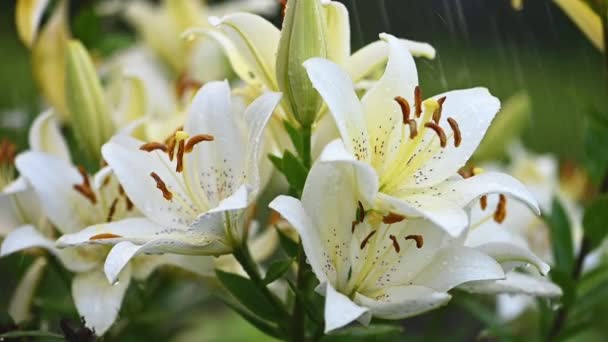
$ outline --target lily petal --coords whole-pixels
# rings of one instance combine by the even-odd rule
[[[33,188],[21,177],[14,182],[8,185],[0,194],[0,237],[4,236],[16,228],[24,224],[31,223],[37,223],[37,221],[42,215],[39,201]]]
[[[429,147],[433,151],[427,155],[434,157],[426,160],[416,170],[412,170],[410,174],[419,174],[424,175],[424,179],[411,177],[411,179],[401,185],[405,187],[418,188],[434,185],[454,175],[466,163],[481,141],[494,117],[500,108],[500,103],[498,99],[490,94],[486,88],[479,87],[468,89],[451,91],[432,97],[436,100],[442,97],[446,97],[443,107],[441,118],[439,124],[446,132],[448,143],[445,148],[440,148],[434,131],[426,130],[425,140],[430,142]],[[457,148],[452,141],[453,133],[447,120],[452,117],[458,124],[461,135],[461,144]]]
[[[388,43],[382,40],[378,40],[363,47],[351,55],[346,61],[344,67],[355,83],[356,83],[371,75],[375,71],[384,66],[388,58],[389,48]],[[415,57],[424,57],[428,59],[434,59],[435,55],[435,50],[430,44],[426,43],[403,39],[399,39],[401,45],[405,48]]]
[[[393,153],[397,152],[402,130],[404,128],[403,115],[399,105],[393,99],[399,96],[405,98],[410,104],[414,105],[414,91],[419,82],[415,62],[411,55],[394,36],[381,33],[380,37],[388,43],[390,52],[386,69],[381,79],[366,93],[361,101],[363,108],[368,133],[371,144],[372,158],[372,165],[378,170],[383,170],[385,160],[390,160]]]
[[[87,326],[95,330],[96,335],[101,336],[110,328],[118,316],[124,295],[129,285],[131,276],[130,268],[126,268],[122,273],[118,281],[110,285],[101,270],[96,270],[89,272],[77,274],[74,278],[72,284],[72,295],[77,309],[80,315],[84,317]]]
[[[21,279],[10,301],[7,311],[15,323],[19,324],[26,321],[30,318],[30,310],[31,304],[40,280],[48,261],[43,257],[38,257],[29,267],[28,269]]]
[[[339,64],[343,64],[350,55],[351,46],[350,45],[350,26],[348,10],[346,8],[343,4],[337,1],[330,1],[323,4],[324,14],[325,14],[327,39],[328,43],[327,46],[328,50],[327,54],[329,59]]]
[[[26,46],[31,47],[37,36],[40,23],[44,12],[50,0],[18,0],[16,3],[15,18],[17,27],[17,31],[21,40]]]
[[[213,277],[215,274],[214,259],[216,258],[209,256],[188,256],[173,254],[164,254],[162,255],[150,255],[140,256],[131,260],[131,266],[134,278],[140,280],[145,280],[157,269],[164,266],[174,266],[188,271],[194,274],[207,277]]]
[[[313,58],[306,61],[304,64],[314,88],[318,91],[325,101],[331,112],[347,149],[360,160],[369,161],[370,157],[370,144],[362,107],[354,90],[352,81],[347,73],[334,63],[325,59],[319,58]]]
[[[505,275],[500,265],[492,258],[474,249],[465,247],[451,247],[443,250],[438,253],[430,264],[418,274],[412,283],[423,285],[434,289],[439,292],[446,292],[454,287],[466,282],[478,280],[491,280],[504,279]]]
[[[223,37],[210,33],[223,47],[235,71],[241,79],[250,84],[262,84],[272,91],[278,91],[276,80],[275,61],[280,35],[279,30],[271,23],[259,16],[246,13],[236,13],[220,19],[210,17],[210,23],[218,29]]]
[[[368,308],[373,316],[386,319],[400,319],[420,314],[435,309],[444,305],[452,298],[448,293],[436,291],[427,287],[414,285],[412,286],[400,286],[388,288],[382,296],[377,299],[370,298],[358,293],[354,296],[357,304]]]
[[[330,284],[324,283],[325,291],[325,307],[324,311],[325,321],[325,333],[327,333],[342,327],[362,317],[368,312],[367,308],[360,306],[341,293],[336,291]]]
[[[30,147],[33,151],[44,152],[58,157],[66,161],[71,162],[70,154],[65,140],[59,129],[57,120],[53,111],[49,109],[38,116],[34,121],[30,129],[29,138],[29,143]]]
[[[562,295],[561,288],[545,278],[525,274],[519,272],[513,271],[506,274],[506,279],[491,281],[477,281],[461,284],[458,288],[469,292],[487,294],[497,294],[501,293],[512,294],[522,294],[541,297],[558,297]]]
[[[130,241],[141,244],[148,242],[150,237],[162,233],[165,228],[146,218],[128,218],[122,220],[99,224],[88,227],[78,232],[61,236],[56,243],[59,248],[79,246],[89,244],[115,244],[122,241]]]
[[[90,215],[96,212],[94,204],[74,189],[74,185],[83,183],[83,179],[78,171],[66,161],[48,154],[37,152],[26,152],[16,157],[16,166],[20,173],[31,183],[39,198],[44,211],[50,220],[60,232],[67,233],[78,231],[87,226],[91,220]]]
[[[461,235],[468,225],[469,219],[466,212],[462,209],[454,205],[450,202],[439,197],[428,196],[424,195],[413,195],[402,198],[398,198],[382,193],[378,193],[376,204],[380,209],[391,212],[413,217],[424,217],[441,227],[452,236],[456,237]]]

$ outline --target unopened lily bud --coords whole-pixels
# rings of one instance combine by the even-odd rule
[[[322,104],[322,99],[312,85],[303,66],[305,61],[313,57],[327,57],[327,36],[323,8],[319,0],[288,0],[279,44],[276,69],[279,88],[285,94],[284,101],[287,110],[302,126],[309,126],[313,123]]]
[[[101,146],[110,138],[114,131],[113,124],[111,120],[108,106],[106,102],[100,81],[90,56],[82,44],[78,41],[69,41],[68,46],[66,68],[66,102],[78,143],[91,161],[99,161],[101,156]]]

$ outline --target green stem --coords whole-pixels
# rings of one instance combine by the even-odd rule
[[[280,299],[270,291],[264,282],[259,272],[258,268],[249,251],[247,244],[244,243],[238,248],[234,250],[233,254],[252,281],[261,292],[273,305],[280,313],[282,317],[289,317],[289,313]]]
[[[291,340],[294,342],[301,342],[306,341],[305,326],[305,309],[303,301],[304,300],[300,295],[296,295],[292,316],[291,333]],[[312,126],[304,126],[302,129],[303,142],[302,140],[302,155],[300,156],[303,164],[309,171],[312,165],[311,147],[312,133]],[[305,279],[306,270],[307,270],[309,266],[306,261],[306,255],[300,242],[298,254],[298,269],[296,281],[296,285],[299,293],[304,293]]]

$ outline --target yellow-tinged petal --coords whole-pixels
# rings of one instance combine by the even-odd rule
[[[65,101],[65,68],[66,48],[67,42],[70,36],[67,20],[67,1],[63,0],[56,6],[54,12],[37,39],[34,43],[32,49],[32,55],[33,75],[44,96],[50,104],[54,107],[60,118],[66,120],[68,116]]]
[[[31,48],[37,36],[39,27],[44,11],[48,5],[49,0],[18,0],[16,4],[15,19],[19,37],[26,46]]]
[[[70,41],[68,44],[66,70],[66,100],[75,133],[80,145],[90,158],[91,161],[99,161],[101,156],[101,146],[114,134],[114,129],[104,94],[92,60],[84,47],[79,41]]]
[[[555,0],[555,2],[571,19],[587,37],[593,44],[598,49],[605,52],[604,39],[603,35],[601,18],[598,14],[594,12],[588,4],[581,0]]]

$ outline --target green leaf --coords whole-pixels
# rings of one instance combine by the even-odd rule
[[[320,341],[324,342],[345,342],[376,341],[402,341],[404,340],[402,327],[397,325],[380,324],[376,325],[371,325],[367,327],[355,326],[341,329],[323,337]]]
[[[290,268],[293,262],[293,259],[287,259],[285,260],[278,260],[272,263],[269,268],[264,279],[264,284],[269,284],[283,276]]]
[[[556,198],[553,200],[551,213],[545,217],[545,219],[550,228],[553,253],[555,260],[555,268],[565,272],[570,273],[574,265],[574,250],[570,224],[568,216],[559,200]]]
[[[48,338],[64,340],[65,338],[64,336],[59,334],[53,333],[46,331],[12,331],[0,335],[0,339],[18,338],[33,337],[44,338]]]
[[[586,168],[591,178],[594,182],[599,183],[604,176],[608,167],[608,153],[605,152],[608,150],[608,119],[606,115],[596,111],[591,111],[587,117],[585,128],[585,160]]]
[[[482,303],[476,298],[474,298],[470,295],[462,293],[452,299],[454,303],[468,312],[488,327],[487,333],[495,337],[500,337],[500,340],[505,341],[510,341],[514,340],[514,336],[507,326],[505,326],[503,321],[498,317],[493,309],[491,309]]]
[[[220,270],[216,270],[216,275],[221,282],[240,303],[252,312],[264,319],[274,322],[278,321],[281,317],[280,311],[276,309],[250,279],[237,275],[237,274],[225,272]]]
[[[280,244],[282,248],[289,257],[293,258],[297,257],[298,253],[298,244],[294,241],[288,236],[280,229],[278,227],[274,227],[277,231],[279,238]]]
[[[569,306],[574,301],[576,294],[576,284],[572,278],[570,271],[567,271],[556,268],[553,268],[550,273],[551,280],[561,287],[563,294],[560,298],[561,304],[565,306]]]
[[[307,177],[308,171],[307,169],[297,157],[292,153],[288,151],[285,151],[283,156],[282,163],[282,171],[289,183],[292,188],[293,188],[300,194],[302,191]]]
[[[283,121],[284,127],[290,138],[290,139],[299,155],[302,155],[303,149],[303,137],[300,130],[297,129],[286,120]]]
[[[279,157],[271,154],[269,154],[268,157],[273,165],[274,165],[274,167],[282,173],[283,173],[283,165],[282,158]]]
[[[590,244],[591,251],[600,245],[608,233],[608,195],[604,194],[594,200],[585,211],[583,221],[583,225],[585,236]]]
[[[220,297],[221,301],[235,311],[248,322],[257,328],[261,331],[273,337],[277,338],[281,338],[279,330],[277,326],[272,323],[259,318],[251,312],[228,299]]]

